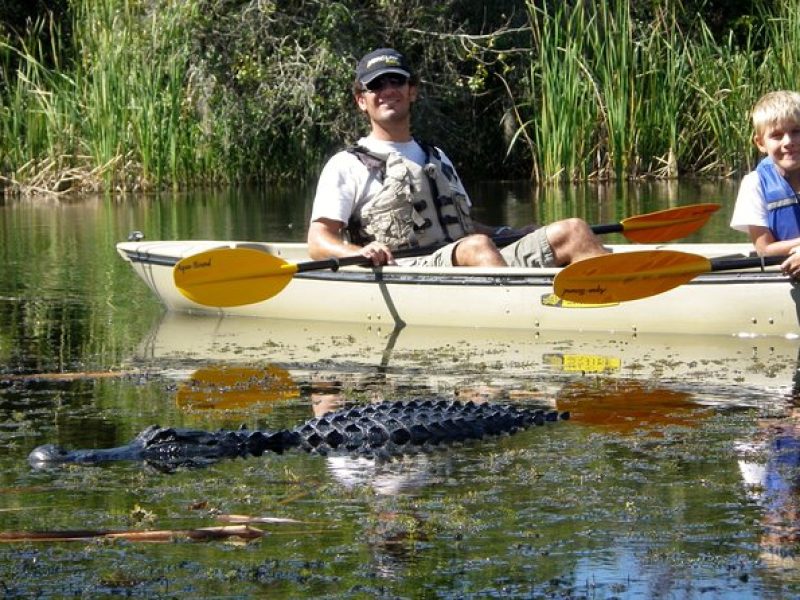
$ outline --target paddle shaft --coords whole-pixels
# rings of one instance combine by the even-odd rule
[[[610,223],[608,224],[603,224],[591,226],[591,231],[597,235],[609,234],[614,233],[621,233],[625,231],[625,226],[621,223]]]
[[[308,271],[330,269],[334,271],[341,267],[359,265],[370,265],[372,260],[361,255],[353,255],[344,257],[301,262],[296,264],[296,273],[304,272]],[[427,255],[445,246],[446,244],[435,245],[420,247],[399,249],[392,252],[393,256],[399,259]],[[499,247],[502,247],[517,241],[522,238],[525,234],[516,234],[493,238],[494,243]]]
[[[714,272],[719,271],[744,269],[779,265],[789,257],[786,256],[768,256],[764,257],[727,258],[715,258],[710,260],[711,269],[710,270]]]
[[[667,230],[671,227],[682,226],[686,229],[677,236],[687,235],[688,231],[701,227],[711,214],[720,208],[718,204],[699,204],[673,208],[628,218],[621,222],[594,225],[590,228],[595,235],[621,233],[635,240],[633,232]],[[297,263],[295,272],[330,269],[334,270],[346,266],[371,264],[371,260],[360,255]],[[401,249],[393,251],[394,258],[406,258],[427,255],[446,245],[441,244],[431,246]],[[511,244],[522,238],[525,234],[511,234],[493,238],[495,245],[501,247]],[[666,241],[659,238],[652,240],[636,240],[639,241]]]

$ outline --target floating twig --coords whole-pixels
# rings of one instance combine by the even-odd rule
[[[77,530],[32,532],[18,531],[0,532],[0,542],[45,542],[78,541],[90,539],[120,539],[128,541],[145,542],[170,542],[182,538],[186,538],[192,541],[209,541],[234,538],[242,540],[251,540],[263,537],[267,534],[262,530],[246,525],[235,525],[231,526],[221,526],[182,530]]]
[[[216,517],[219,521],[227,523],[245,524],[256,523],[271,523],[275,524],[279,523],[296,524],[300,524],[304,522],[289,518],[271,517],[264,517],[244,515],[227,514],[225,515],[219,515]]]

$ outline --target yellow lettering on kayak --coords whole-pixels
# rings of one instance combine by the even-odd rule
[[[558,296],[552,293],[548,294],[543,294],[541,298],[541,304],[545,306],[560,308],[599,308],[619,305],[619,302],[603,303],[598,303],[590,304],[580,303],[568,300],[564,300]]]

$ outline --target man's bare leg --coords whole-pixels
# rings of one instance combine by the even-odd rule
[[[482,266],[491,267],[495,266],[506,267],[507,263],[495,245],[491,238],[483,234],[473,234],[459,240],[453,253],[453,264],[457,266]]]
[[[558,265],[566,265],[577,261],[596,256],[604,255],[609,253],[585,221],[577,218],[570,218],[549,224],[546,231],[548,240],[550,244],[556,261]]]

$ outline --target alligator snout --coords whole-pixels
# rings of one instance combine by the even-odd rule
[[[28,455],[28,462],[35,468],[40,468],[49,465],[63,463],[69,461],[70,452],[60,446],[53,444],[46,444],[37,447]]]

